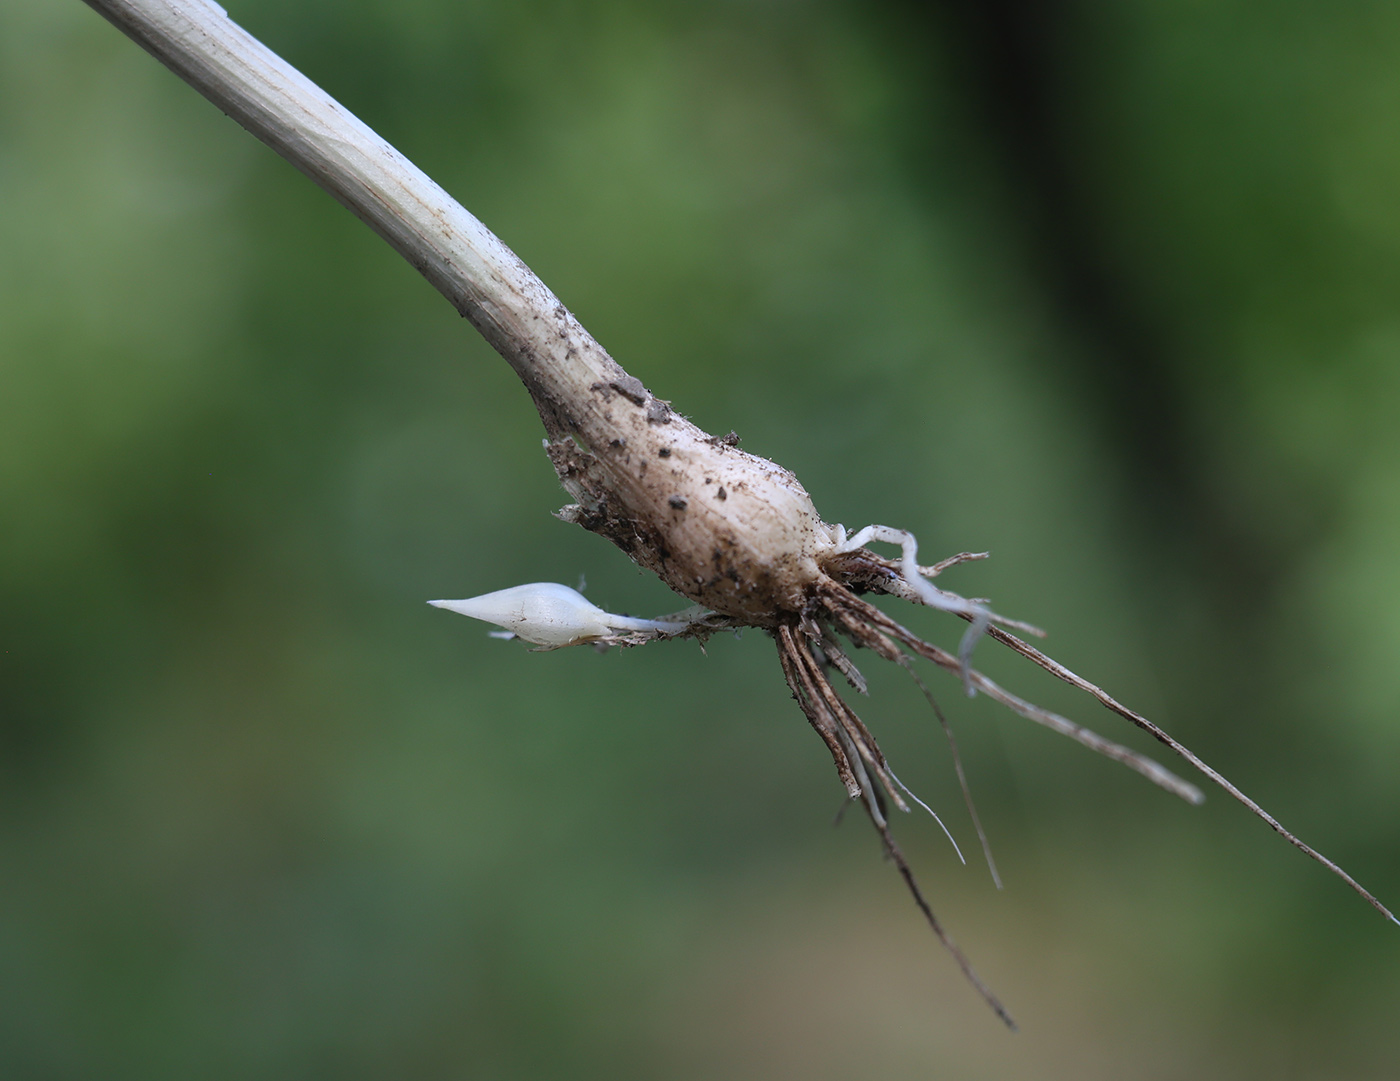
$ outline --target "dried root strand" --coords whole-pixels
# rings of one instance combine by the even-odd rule
[[[966,956],[944,929],[925,898],[902,852],[894,840],[887,824],[871,817],[890,859],[894,862],[916,903],[936,937],[957,963],[965,978],[978,992],[987,1004],[1011,1031],[1017,1031],[1018,1026],[1006,1008],[980,977]]]
[[[783,625],[776,630],[779,657],[785,679],[803,713],[826,744],[832,756],[840,779],[852,799],[861,798],[862,790],[841,741],[837,736],[835,722],[820,706],[820,697],[812,684],[806,668],[800,661],[801,648],[791,626]]]
[[[1231,782],[1164,730],[1134,711],[1124,706],[1096,685],[1089,682],[1014,635],[995,627],[988,632],[993,638],[1011,648],[1070,685],[1091,695],[1107,708],[1123,717],[1173,751],[1258,817],[1289,843],[1336,875],[1374,908],[1392,922],[1400,926],[1400,919],[1371,893],[1336,863],[1301,840]]]
[[[784,624],[774,631],[785,677],[805,715],[826,742],[851,797],[859,800],[880,836],[887,855],[894,862],[914,900],[940,943],[951,954],[964,976],[1007,1027],[1015,1032],[1017,1026],[1008,1011],[977,973],[971,963],[941,925],[924,896],[907,861],[893,837],[886,814],[885,796],[902,810],[908,810],[897,789],[902,786],[892,774],[872,735],[831,685],[823,667],[812,653],[813,639],[799,629]],[[872,772],[881,784],[878,788],[871,778]]]
[[[916,637],[889,616],[834,581],[823,590],[823,598],[843,631],[862,644],[874,646],[890,659],[891,638],[943,668],[958,674],[970,688],[976,688],[1024,717],[1063,733],[1085,746],[1130,767],[1162,787],[1197,805],[1205,800],[1202,792],[1155,762],[1078,725],[1007,692],[968,666],[966,651],[970,641],[983,633],[1018,653],[1061,680],[1086,693],[1163,744],[1254,814],[1294,847],[1329,870],[1387,919],[1400,926],[1400,918],[1335,862],[1304,842],[1220,773],[1167,732],[1011,632],[1008,627],[1043,637],[1039,629],[994,616],[990,621],[977,612],[940,602],[929,606],[951,611],[972,624],[956,657]],[[922,589],[907,580],[908,567],[865,551],[846,552],[848,579],[855,587],[886,593],[917,604],[928,604]],[[964,553],[930,567],[918,567],[920,574],[930,577],[947,567],[983,555]]]
[[[1003,889],[1003,884],[991,851],[991,847],[977,811],[965,773],[957,742],[950,723],[925,682],[908,662],[908,658],[902,656],[899,661],[920,689],[933,711],[947,740],[954,768],[969,816],[977,834],[989,872],[997,889]]]
[[[863,675],[851,660],[829,629],[823,628],[820,644],[820,648],[826,659],[845,678],[849,685],[861,695],[868,695],[868,686]]]
[[[878,779],[884,792],[901,811],[908,811],[875,739],[860,719],[843,701],[832,686],[824,671],[811,652],[811,638],[784,626],[780,631],[780,654],[786,652],[796,671],[804,693],[813,707],[840,742],[854,771],[867,767]],[[863,790],[871,787],[868,782],[862,785]]]
[[[897,663],[902,655],[891,639],[942,668],[967,679],[976,689],[1022,716],[1066,736],[1106,757],[1127,766],[1166,790],[1194,804],[1200,804],[1204,798],[1200,790],[1147,757],[1103,737],[1083,726],[1033,704],[1007,691],[975,669],[964,670],[961,659],[923,640],[870,603],[835,583],[826,592],[826,598],[837,621],[854,639],[865,643],[877,643],[883,654]]]

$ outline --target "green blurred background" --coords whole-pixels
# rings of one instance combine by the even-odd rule
[[[1008,1036],[938,950],[862,820],[830,828],[842,792],[761,634],[629,651],[533,653],[422,603],[537,580],[577,581],[608,609],[659,614],[677,602],[602,541],[549,517],[561,502],[530,401],[509,370],[411,269],[330,199],[76,0],[2,0],[0,26],[0,1077],[87,1078],[1394,1078],[1400,1070],[1400,932],[1218,792],[1196,809],[929,674],[950,712],[1008,888],[957,862],[927,818],[896,824],[935,907],[1024,1026]],[[402,149],[517,250],[623,364],[698,422],[796,470],[829,520],[911,527],[929,555],[990,548],[995,558],[950,573],[950,586],[1050,628],[1049,650],[1164,725],[1394,906],[1400,895],[1400,5],[1297,2],[600,2],[242,0],[230,13]],[[863,714],[902,775],[975,848],[937,725],[904,673],[874,670]],[[1013,688],[1147,750],[1117,719],[984,643],[978,661]],[[913,614],[913,625],[946,643],[960,627]]]

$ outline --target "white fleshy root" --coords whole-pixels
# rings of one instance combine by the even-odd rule
[[[941,817],[921,798],[904,784],[892,770],[888,770],[896,785],[920,807],[928,813],[938,825],[953,848],[955,853],[962,864],[966,866],[967,861],[961,849],[953,835]]]
[[[961,666],[961,678],[968,697],[975,697],[976,688],[971,677],[971,654],[977,642],[998,617],[984,605],[937,588],[925,578],[917,561],[918,541],[911,532],[877,524],[869,525],[847,539],[844,525],[834,526],[836,553],[842,554],[853,551],[872,541],[899,545],[901,549],[900,570],[905,582],[922,603],[932,608],[970,617],[970,625],[960,641],[958,655]]]
[[[607,612],[592,603],[576,590],[558,583],[530,583],[463,600],[433,600],[430,604],[499,626],[511,634],[533,644],[548,648],[611,640],[630,634],[666,636],[682,633],[690,627],[690,622],[641,619]]]

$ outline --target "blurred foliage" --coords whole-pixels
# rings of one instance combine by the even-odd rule
[[[1370,909],[1219,794],[1197,810],[940,682],[1009,888],[957,864],[927,820],[898,824],[935,905],[1025,1028],[1005,1035],[935,947],[862,822],[827,828],[841,792],[762,635],[632,651],[531,653],[421,602],[586,573],[592,599],[616,611],[666,612],[675,600],[599,540],[548,517],[561,502],[527,395],[467,325],[364,227],[75,0],[6,0],[0,15],[0,1068],[4,1078],[1272,1078],[1391,1078],[1400,1052],[1400,939]],[[912,527],[928,553],[993,549],[951,584],[1050,628],[1052,652],[1160,721],[1393,905],[1400,901],[1400,197],[1400,8],[1388,3],[1131,3],[563,2],[245,0],[230,13],[394,142],[517,249],[622,363],[699,422],[795,469],[830,520]],[[863,713],[905,778],[971,839],[937,728],[903,673],[875,672]],[[984,644],[978,660],[1013,687],[1131,742],[1118,722]],[[930,616],[915,625],[947,640],[959,631]]]

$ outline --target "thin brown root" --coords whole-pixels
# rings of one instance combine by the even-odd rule
[[[1399,926],[1400,920],[1389,909],[1338,865],[1298,838],[1228,780],[1164,730],[1120,703],[1096,685],[1084,679],[1016,636],[993,626],[988,632],[991,636],[1070,685],[1091,695],[1107,708],[1125,718],[1179,755],[1267,824],[1293,846],[1334,873],[1379,912]]]
[[[789,626],[783,625],[775,631],[780,661],[786,681],[804,714],[826,744],[832,756],[840,779],[851,798],[859,798],[862,792],[850,762],[837,736],[834,722],[820,705],[820,700],[799,658],[806,651],[799,646],[797,638]]]
[[[853,689],[863,696],[868,695],[868,685],[863,675],[850,659],[828,628],[822,628],[820,640],[820,649],[832,666],[838,670]]]
[[[1101,736],[1089,729],[1031,703],[1007,691],[975,669],[968,671],[967,678],[976,689],[1022,716],[1070,738],[1090,749],[1132,769],[1164,789],[1196,805],[1204,801],[1200,790],[1149,758]],[[828,592],[827,598],[843,628],[858,640],[865,641],[887,635],[946,670],[962,676],[962,665],[957,657],[921,639],[874,606],[838,586]]]
[[[849,733],[838,730],[843,743],[852,762],[861,786],[863,806],[877,828],[884,829],[888,827],[887,808],[879,788],[873,784],[860,755],[852,745]]]
[[[886,792],[900,809],[907,810],[895,786],[902,787],[888,768],[876,742],[860,720],[832,688],[824,670],[813,655],[808,637],[788,624],[774,631],[786,680],[811,723],[827,742],[851,798],[859,800],[881,837],[885,849],[898,868],[915,901],[941,944],[950,952],[966,978],[1007,1026],[1015,1031],[1014,1020],[973,969],[967,958],[949,937],[931,910],[890,830],[884,800]],[[880,780],[878,786],[871,777],[872,772]]]
[[[983,851],[986,864],[997,890],[1003,889],[1003,884],[993,857],[987,837],[977,812],[963,766],[956,739],[949,722],[926,684],[910,664],[907,657],[901,656],[900,663],[919,687],[937,717],[949,746],[955,770],[969,815],[973,823]]]
[[[966,956],[946,932],[928,904],[902,852],[894,840],[887,824],[872,816],[872,821],[880,835],[887,853],[898,869],[916,903],[936,937],[957,963],[967,981],[977,990],[987,1004],[1011,1031],[1017,1031],[1017,1024],[1004,1006],[977,973]]]
[[[1089,749],[1130,768],[1165,790],[1194,805],[1204,802],[1204,795],[1196,786],[1186,781],[1151,759],[1101,736],[1088,728],[1033,704],[1007,691],[975,670],[971,675],[975,686],[989,697],[1022,716],[1070,738]],[[945,653],[936,663],[954,672],[959,671],[956,659]]]
[[[865,694],[865,681],[828,629],[809,620],[801,624],[807,635],[806,643],[811,665],[808,675],[837,723],[837,731],[847,733],[842,743],[849,757],[853,754],[868,761],[886,792],[901,811],[909,812],[910,808],[898,795],[901,791],[930,815],[948,839],[960,861],[965,865],[966,860],[955,838],[940,816],[926,803],[898,778],[879,749],[877,741],[851,707],[840,698],[823,671],[823,660],[842,673],[855,689]],[[803,663],[800,653],[797,662]]]
[[[1172,736],[1104,691],[1004,628],[1010,621],[986,627],[986,634],[1072,686],[1087,693],[1179,755],[1296,848],[1332,872],[1382,915],[1400,926],[1397,916],[1342,868],[1297,837],[1237,787]],[[963,676],[962,667],[954,657],[916,637],[877,608],[834,581],[823,592],[823,599],[844,633],[891,660],[891,637],[942,667]],[[1121,762],[1192,803],[1204,802],[1203,793],[1161,766],[1082,727],[1011,695],[976,672],[967,672],[966,681],[1023,716],[1057,730],[1096,751]],[[853,563],[854,579],[863,587],[921,603],[917,594],[905,585],[893,563],[862,551],[860,563]],[[976,614],[955,613],[972,622]],[[877,566],[886,573],[871,572]]]
[[[876,741],[860,719],[839,696],[831,685],[824,672],[811,653],[808,642],[794,634],[792,638],[797,647],[795,657],[800,671],[804,677],[804,685],[812,687],[829,717],[835,722],[837,734],[845,736],[845,747],[848,759],[855,751],[854,769],[862,759],[876,775],[885,791],[901,811],[909,811],[901,797]]]

